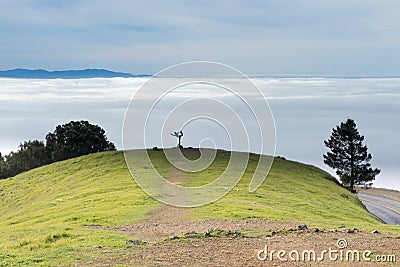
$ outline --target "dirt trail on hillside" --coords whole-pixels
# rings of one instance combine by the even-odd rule
[[[272,229],[296,227],[296,224],[287,224],[279,222],[275,222],[270,220],[212,220],[194,221],[191,208],[174,207],[174,206],[163,204],[162,205],[150,211],[140,223],[129,225],[106,228],[108,229],[121,231],[137,239],[153,242],[176,236],[181,236],[187,233],[192,232],[202,233],[212,229],[235,230],[262,229]],[[182,172],[171,166],[167,179],[174,184],[182,184],[185,178]]]
[[[339,228],[329,230],[319,229],[312,229],[298,230],[298,223],[291,222],[287,223],[265,219],[243,220],[212,220],[190,221],[190,209],[173,207],[168,205],[162,205],[147,214],[147,218],[140,223],[122,226],[105,228],[123,232],[127,237],[126,248],[93,248],[93,254],[99,256],[90,261],[82,262],[82,266],[115,266],[119,264],[133,266],[227,266],[231,267],[256,266],[397,266],[400,260],[400,235],[363,232],[351,229]],[[326,256],[323,262],[313,261],[281,262],[275,254],[272,261],[268,259],[261,261],[257,258],[258,252],[268,246],[269,252],[281,250],[289,251],[296,250],[300,253],[305,250],[315,250],[319,258],[322,250],[337,249],[337,239],[343,239],[347,240],[349,250],[356,249],[360,251],[369,250],[373,251],[372,259],[380,255],[391,257],[393,263],[362,262],[354,262],[332,261]],[[245,235],[207,237],[203,234],[210,229],[219,229],[227,231],[238,231]],[[201,237],[189,237],[199,233],[204,235]],[[247,235],[252,231],[257,231],[257,235]]]
[[[101,229],[105,229],[123,232],[127,237],[126,248],[93,248],[93,260],[82,262],[82,266],[114,266],[118,265],[143,266],[225,266],[231,267],[254,266],[395,266],[400,262],[400,235],[363,232],[354,229],[340,228],[327,230],[321,229],[299,228],[300,222],[282,222],[266,219],[236,220],[213,220],[193,221],[192,209],[175,207],[163,204],[149,212],[141,222],[136,224],[113,227],[97,227]],[[323,262],[313,261],[293,261],[281,262],[275,253],[271,261],[268,257],[264,262],[257,258],[258,253],[267,245],[269,250],[284,250],[288,253],[294,249],[301,253],[305,250],[315,250],[319,258],[322,250],[338,249],[337,244],[338,239],[345,239],[349,245],[344,249],[364,251],[369,250],[374,251],[373,258],[378,255],[395,255],[394,263],[356,262],[330,261],[327,255]],[[171,183],[182,184],[184,178],[181,173],[171,169],[168,179]],[[210,229],[220,229],[226,232],[231,231],[239,235],[206,236]],[[283,258],[288,258],[288,254]]]
[[[162,204],[161,206],[156,208],[148,213],[145,218],[142,222],[144,224],[153,224],[176,223],[188,221],[190,216],[190,209],[186,208],[172,206],[167,204]],[[185,178],[182,172],[173,167],[171,167],[167,176],[166,179],[173,184],[177,185],[181,185]]]
[[[159,221],[147,220],[142,223],[108,228],[106,229],[121,231],[132,237],[150,242],[154,242],[168,238],[182,236],[186,234],[195,232],[198,233],[203,233],[211,229],[219,229],[229,231],[237,231],[253,229],[258,229],[266,231],[276,229],[290,228],[293,229],[296,225],[293,223],[287,223],[277,222],[265,219],[249,220],[216,220],[190,221],[191,220],[184,221],[180,221],[173,217],[170,221]]]
[[[135,238],[152,242],[176,236],[181,236],[187,233],[193,232],[202,233],[211,229],[236,230],[261,229],[272,229],[296,227],[294,224],[287,224],[270,220],[221,220],[212,220],[194,221],[191,208],[174,207],[174,206],[163,204],[162,205],[149,212],[144,220],[136,224],[121,226],[109,228],[109,229],[122,231]],[[171,167],[166,178],[168,180],[172,183],[179,185],[184,183],[185,177],[183,172],[173,167]]]
[[[101,248],[93,249],[93,253],[99,256],[89,262],[84,262],[81,266],[115,266],[119,264],[133,266],[228,266],[232,267],[255,266],[361,266],[398,266],[400,259],[400,236],[359,232],[353,233],[328,231],[316,232],[312,230],[290,232],[278,232],[272,236],[246,237],[224,237],[182,238],[135,244],[126,248],[110,250],[110,248]],[[357,250],[361,253],[366,250],[374,251],[371,257],[372,261],[362,261],[356,262],[337,259],[332,261],[326,253],[323,262],[315,260],[321,256],[321,251],[331,249],[340,251]],[[286,263],[281,261],[277,258],[277,250],[283,250],[288,253],[293,250],[299,251],[300,255],[304,251],[312,250],[316,252],[316,258],[310,260],[290,261],[287,254],[282,258],[287,259]],[[268,246],[268,257],[263,261],[258,259],[257,255],[264,256],[258,252]],[[338,239],[345,239],[348,245],[345,249],[339,249],[337,245]],[[391,263],[380,263],[375,261],[377,256],[385,256],[387,260],[391,259]],[[236,221],[238,228],[243,228],[243,221]],[[249,226],[255,226],[256,221],[248,222]],[[129,231],[135,228],[122,228],[121,230]],[[208,221],[213,225],[219,221]],[[275,251],[271,259],[271,250]],[[163,225],[168,228],[172,225]],[[132,235],[138,232],[134,231]]]

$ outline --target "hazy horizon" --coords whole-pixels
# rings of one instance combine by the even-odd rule
[[[336,78],[351,79],[374,78],[400,78],[400,70],[398,74],[393,74],[389,75],[385,74],[378,75],[357,73],[353,74],[327,73],[246,73],[245,75],[250,78]],[[71,69],[65,68],[56,69],[38,68],[29,68],[15,67],[11,69],[0,69],[0,72],[3,71],[21,70],[36,71],[41,70],[51,72],[75,71],[96,70],[100,70],[110,71],[115,73],[119,73],[137,75],[147,75],[152,76],[157,73],[146,73],[142,72],[136,73],[127,71],[123,71],[116,69],[109,69],[101,67],[92,67],[86,68],[84,67]],[[31,78],[9,77],[5,76],[0,78],[21,79],[42,79],[40,78]],[[95,78],[104,78],[102,77],[92,77]],[[142,78],[140,77],[131,77],[134,78]],[[56,79],[54,78],[45,78],[48,79]],[[75,78],[78,79],[85,79],[83,78]],[[118,76],[113,78],[119,78]]]

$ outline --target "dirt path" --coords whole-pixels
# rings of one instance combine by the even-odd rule
[[[164,204],[150,212],[142,222],[136,224],[114,227],[100,228],[121,231],[127,236],[126,248],[94,248],[92,252],[94,260],[84,262],[82,266],[114,266],[118,265],[129,266],[225,266],[233,267],[255,266],[399,266],[400,258],[400,236],[391,234],[372,233],[340,228],[328,230],[320,229],[299,229],[299,223],[291,222],[281,222],[265,219],[243,220],[214,220],[192,221],[191,209],[174,207]],[[371,261],[361,260],[357,262],[337,259],[332,262],[326,253],[323,262],[318,262],[317,258],[321,256],[321,251],[331,249],[340,251],[357,250],[361,253],[366,250],[372,250]],[[304,250],[312,250],[316,252],[316,259],[295,261],[280,261],[275,253],[280,250],[284,250],[288,253],[294,249],[301,254]],[[269,253],[274,249],[275,255],[271,258],[267,257],[265,261],[258,260],[257,256],[265,246],[269,248]],[[170,181],[174,183],[182,183],[182,177],[171,171]],[[376,261],[376,256],[389,256],[392,263],[381,263]],[[340,238],[346,240],[348,246],[339,250],[337,243]],[[222,235],[206,235],[211,229],[220,229]],[[288,258],[287,253],[284,258]]]
[[[338,249],[336,242],[338,238],[344,238],[348,243],[348,248],[353,250],[356,249],[362,251],[366,250],[379,251],[375,256],[379,254],[384,255],[395,255],[400,256],[398,253],[400,248],[399,239],[388,238],[383,236],[378,237],[368,234],[349,234],[323,233],[303,232],[294,234],[282,235],[270,238],[208,238],[180,240],[160,243],[155,246],[144,247],[138,250],[144,257],[142,258],[135,255],[127,255],[126,261],[147,266],[231,266],[229,267],[240,266],[358,266],[362,267],[369,266],[397,266],[398,262],[393,264],[370,262],[351,262],[337,260],[331,262],[326,254],[325,261],[319,262],[312,261],[286,262],[279,261],[275,252],[272,259],[268,258],[264,261],[259,260],[257,257],[258,252],[268,246],[269,251],[276,250],[274,251],[283,250],[288,251],[295,250],[301,253],[305,250],[315,250],[319,258],[321,250]]]
[[[294,223],[285,223],[259,219],[257,220],[222,220],[186,221],[177,221],[175,217],[170,221],[146,221],[142,223],[108,228],[106,229],[121,231],[132,237],[150,242],[156,242],[168,238],[180,236],[183,236],[188,233],[203,233],[211,229],[221,229],[227,231],[238,231],[254,229],[259,229],[267,231],[269,230],[286,228],[287,229],[296,227]]]
[[[181,225],[187,224],[190,219],[191,212],[189,208],[176,207],[166,204],[162,204],[162,205],[154,209],[148,213],[143,221],[137,224],[130,225],[110,228],[111,229],[126,232],[130,235],[136,238],[151,241],[162,239],[174,235],[180,229],[186,229]],[[166,178],[168,180],[172,183],[178,185],[182,184],[185,178],[182,172],[172,166]]]
[[[190,209],[163,205],[150,212],[147,219],[137,224],[113,227],[106,229],[121,231],[127,236],[126,248],[119,249],[107,248],[97,248],[92,251],[94,261],[84,262],[83,266],[194,266],[227,266],[231,267],[254,266],[379,266],[399,266],[400,258],[400,235],[352,231],[340,228],[328,230],[320,229],[311,229],[299,230],[297,223],[286,223],[265,219],[243,220],[214,220],[190,221]],[[366,250],[372,250],[371,261],[362,261],[356,262],[338,259],[333,261],[326,254],[322,262],[317,261],[322,251],[331,249],[340,251],[337,245],[338,239],[345,239],[349,245],[341,251],[357,250],[361,253]],[[270,254],[272,250],[299,251],[300,255],[305,250],[312,250],[316,252],[316,258],[309,260],[291,261],[281,262],[275,255],[262,261],[257,258],[258,253],[267,246]],[[210,229],[221,229],[223,233],[231,232],[235,235],[205,236]],[[391,263],[384,263],[376,262],[376,256],[390,257]],[[234,234],[238,231],[239,235]]]
[[[134,238],[150,242],[156,242],[170,237],[181,236],[191,232],[203,233],[210,229],[237,230],[260,229],[276,229],[296,227],[295,223],[289,224],[279,222],[275,222],[271,220],[222,220],[214,220],[194,221],[193,218],[191,209],[171,206],[163,203],[161,206],[151,211],[145,216],[146,218],[141,222],[136,224],[106,228],[108,229],[121,231]],[[172,183],[177,184],[182,184],[185,178],[184,173],[173,167],[171,167],[166,178]]]
[[[175,207],[167,204],[162,204],[161,206],[151,211],[146,215],[146,219],[141,223],[146,224],[155,224],[176,223],[183,222],[189,220],[190,214],[190,209],[186,208]],[[175,168],[171,167],[168,174],[169,175],[165,178],[173,184],[177,185],[181,185],[185,178],[182,172]]]
[[[289,232],[278,232],[273,235],[253,237],[223,237],[179,238],[147,243],[134,244],[124,249],[117,249],[112,251],[108,248],[98,249],[92,253],[97,256],[96,260],[84,263],[91,266],[114,266],[118,265],[129,266],[225,266],[233,267],[252,266],[357,266],[363,267],[368,266],[399,266],[400,237],[391,235],[355,232],[351,233],[340,231],[329,231],[315,232],[313,229]],[[336,260],[331,260],[328,254],[324,255],[324,261],[318,261],[322,251],[331,249],[341,251],[346,255],[346,250],[358,251],[362,254],[366,249],[374,252],[369,256],[372,261],[359,260],[350,258],[346,260],[345,256],[340,260],[338,251]],[[277,259],[278,250],[290,251],[295,250],[302,255],[303,251],[315,251],[315,258],[302,260],[301,255],[298,261],[289,260],[287,253],[284,257],[286,262]],[[239,221],[232,222],[210,221],[204,224],[227,226],[237,223],[236,227],[241,228],[262,226],[262,222],[256,220],[247,222]],[[264,261],[257,258],[265,255],[258,253],[267,246],[268,256]],[[337,244],[338,239],[346,240],[347,246],[341,250]],[[384,256],[388,262],[382,263],[376,261],[378,256]],[[132,234],[136,233],[135,228],[122,228],[123,232],[133,230]],[[271,251],[275,251],[271,259]],[[196,226],[191,223],[191,227]]]

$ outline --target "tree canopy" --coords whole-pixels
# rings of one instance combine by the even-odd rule
[[[46,146],[50,153],[50,157],[52,161],[57,161],[97,152],[115,150],[115,145],[107,140],[104,130],[99,126],[90,124],[88,121],[72,121],[63,125],[58,125],[53,133],[48,133],[46,137]]]
[[[11,152],[7,155],[3,157],[0,152],[0,179],[14,176],[22,172],[54,162],[97,152],[115,150],[115,145],[107,140],[104,129],[96,125],[92,125],[87,121],[72,121],[63,125],[58,125],[53,133],[48,133],[46,137],[46,143],[37,140],[24,142],[19,145],[19,149],[15,152]]]
[[[368,150],[367,146],[363,144],[364,136],[360,135],[354,120],[349,118],[347,121],[343,122],[338,126],[332,130],[332,133],[329,139],[324,141],[326,147],[330,149],[330,151],[323,155],[324,163],[336,170],[336,174],[340,177],[341,182],[346,186],[353,190],[355,185],[360,185],[370,181],[373,181],[380,172],[378,168],[372,169],[370,162],[372,157]]]

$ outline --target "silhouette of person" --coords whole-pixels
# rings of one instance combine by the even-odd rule
[[[178,138],[178,147],[181,148],[182,148],[181,143],[181,139],[183,136],[183,131],[181,130],[178,132],[170,133],[173,137],[174,136]]]

